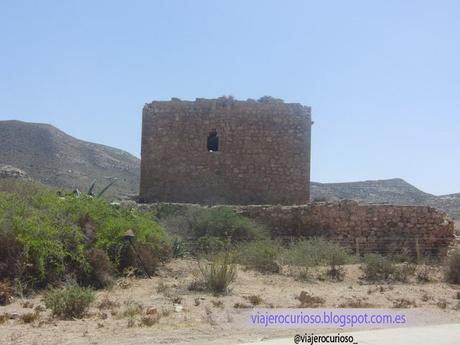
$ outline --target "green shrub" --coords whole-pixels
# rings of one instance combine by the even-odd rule
[[[200,269],[203,281],[204,286],[210,291],[217,293],[226,293],[228,290],[228,286],[235,280],[236,276],[236,266],[231,261],[230,255],[226,254],[215,258],[212,262],[205,264],[200,265]]]
[[[172,243],[172,252],[171,254],[173,258],[180,258],[185,257],[188,255],[188,251],[184,242],[182,239],[175,237]]]
[[[368,254],[364,256],[363,261],[362,269],[364,273],[364,278],[369,281],[384,281],[390,279],[394,274],[396,270],[396,266],[392,262],[386,258],[378,254]]]
[[[338,246],[331,247],[331,251],[327,255],[326,261],[329,266],[329,268],[326,273],[331,278],[335,280],[339,281],[343,280],[345,273],[342,266],[350,261],[351,254],[344,248],[337,245]]]
[[[203,253],[209,255],[215,255],[220,252],[221,252],[226,248],[228,247],[228,242],[221,238],[213,236],[206,236],[208,235],[201,237],[196,241],[195,252],[196,253]]]
[[[280,271],[280,267],[278,263],[278,260],[281,249],[280,245],[276,242],[271,240],[262,240],[260,241],[251,241],[237,246],[235,253],[235,258],[237,262],[245,266],[246,268],[258,271],[262,273],[276,273]]]
[[[198,239],[205,236],[220,238],[225,240],[228,239],[233,243],[241,241],[255,240],[263,237],[263,232],[262,228],[249,219],[244,217],[225,207],[214,207],[216,208],[204,209],[200,209],[193,219],[191,219],[191,227],[194,237]]]
[[[45,296],[44,299],[45,306],[49,309],[51,309],[52,315],[64,319],[80,318],[84,316],[91,304],[95,299],[95,293],[90,289],[81,287],[74,283],[70,283],[62,288],[51,289]]]
[[[148,246],[159,262],[167,256],[168,241],[162,228],[154,219],[153,212],[139,212],[136,208],[128,209],[115,207],[101,198],[94,198],[83,195],[79,196],[70,195],[63,197],[51,190],[38,185],[20,181],[12,182],[7,186],[0,184],[0,258],[7,266],[0,265],[0,278],[8,278],[16,280],[20,285],[32,288],[43,287],[50,283],[58,282],[68,275],[73,275],[78,278],[91,276],[92,272],[99,271],[95,276],[99,281],[89,281],[89,285],[104,285],[98,267],[99,263],[91,259],[96,250],[104,252],[117,272],[121,272],[125,268],[122,264],[129,252],[129,244],[124,238],[124,233],[131,228],[136,235],[134,241],[136,246]]]
[[[460,284],[460,249],[458,249],[452,253],[448,260],[446,272],[446,280],[450,283],[456,284]]]
[[[282,252],[281,259],[284,264],[309,267],[321,265],[340,266],[347,263],[352,262],[353,258],[349,251],[333,241],[329,241],[322,238],[312,238],[310,239],[302,239],[292,243],[289,247]]]

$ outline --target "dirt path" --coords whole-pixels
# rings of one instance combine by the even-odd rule
[[[352,336],[355,343],[361,345],[398,345],[421,344],[444,345],[458,345],[460,337],[460,324],[449,324],[443,325],[403,328],[393,329],[375,330],[351,332],[342,332],[341,335]],[[297,338],[298,343],[294,341],[294,332],[292,337],[250,343],[240,344],[238,345],[255,345],[259,344],[268,345],[278,345],[309,344],[306,342],[302,342],[302,338]]]

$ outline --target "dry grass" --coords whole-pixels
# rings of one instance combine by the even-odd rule
[[[200,265],[200,269],[202,276],[203,282],[207,289],[208,290],[217,294],[224,294],[228,292],[229,285],[236,279],[236,274],[237,270],[236,265],[232,264],[229,255],[224,255],[223,257],[217,258],[213,261],[207,264]]]
[[[157,312],[158,313],[153,313],[141,316],[140,325],[150,327],[159,322],[161,318],[161,315]]]
[[[444,299],[440,299],[436,304],[439,308],[444,310],[445,309],[447,308],[448,302]]]
[[[211,300],[212,305],[217,308],[223,309],[224,307],[224,303],[220,300]]]
[[[144,307],[139,303],[132,300],[129,300],[124,303],[125,304],[125,308],[122,314],[122,315],[128,319],[127,322],[127,327],[130,328],[135,326],[137,316],[142,315]]]
[[[249,296],[245,296],[243,297],[247,300],[254,306],[260,305],[263,301],[261,297],[258,295],[251,295]]]
[[[280,274],[263,274],[252,271],[239,271],[238,278],[231,286],[231,294],[215,296],[207,292],[186,291],[188,284],[199,272],[196,262],[189,259],[175,259],[168,263],[151,279],[135,279],[130,289],[126,290],[115,287],[108,292],[98,292],[98,298],[84,320],[71,322],[54,319],[48,320],[47,313],[42,313],[42,319],[25,325],[19,318],[21,314],[34,311],[21,308],[24,300],[18,299],[6,307],[0,308],[0,315],[7,311],[16,319],[4,317],[4,323],[0,328],[0,344],[9,344],[8,336],[15,332],[22,332],[26,337],[38,334],[45,339],[52,339],[57,332],[64,332],[69,341],[78,342],[82,334],[88,328],[87,338],[102,345],[137,343],[146,343],[155,338],[155,343],[162,344],[173,338],[182,339],[191,345],[198,345],[216,342],[216,330],[228,334],[228,343],[249,342],[254,335],[253,331],[242,331],[237,334],[232,333],[235,326],[240,325],[240,320],[256,306],[284,308],[298,307],[359,308],[373,307],[382,308],[401,307],[415,308],[412,301],[416,301],[416,310],[447,323],[451,319],[460,317],[460,310],[456,310],[459,300],[457,298],[458,286],[439,281],[442,274],[442,266],[431,265],[432,274],[438,281],[421,285],[413,279],[408,283],[387,284],[388,282],[371,284],[360,279],[362,272],[359,264],[345,265],[346,276],[343,282],[318,281],[314,278],[318,271],[327,269],[327,266],[310,268],[311,282],[299,282],[292,276]],[[172,298],[179,295],[182,299],[181,304],[185,308],[176,312],[173,303],[178,301]],[[36,305],[40,305],[41,294],[26,299]],[[167,286],[165,295],[156,291],[159,285]],[[446,302],[446,310],[443,309],[443,298]],[[290,272],[303,268],[296,266]],[[25,343],[23,339],[15,343]],[[98,322],[104,327],[97,327]],[[397,298],[403,300],[393,301]]]
[[[299,307],[302,308],[315,308],[320,306],[324,304],[325,302],[326,301],[322,298],[317,296],[310,295],[307,291],[302,291],[296,298],[300,303]]]
[[[170,286],[162,281],[160,281],[157,286],[156,288],[156,292],[162,294],[167,294],[170,288]]]
[[[4,305],[9,304],[14,294],[14,289],[12,285],[9,281],[0,281],[0,305]]]
[[[111,299],[110,298],[108,294],[105,294],[99,303],[98,302],[97,308],[100,310],[112,310],[120,307],[120,303],[115,301]]]
[[[249,309],[253,307],[251,305],[239,302],[238,302],[236,303],[235,303],[233,307],[236,309]]]
[[[452,253],[448,260],[448,262],[446,272],[446,280],[450,283],[456,284],[460,284],[460,249],[458,249]]]
[[[398,298],[393,301],[393,308],[406,308],[417,307],[415,300],[412,300],[404,298]]]
[[[433,276],[432,270],[431,270],[430,266],[426,265],[419,265],[416,270],[415,274],[416,276],[416,280],[421,283],[425,283],[434,282],[435,280]]]
[[[212,310],[207,306],[205,306],[205,314],[203,315],[203,319],[204,321],[212,326],[218,325],[213,314]]]
[[[339,308],[371,308],[375,307],[375,305],[368,302],[363,299],[355,297],[353,298],[347,298],[346,302],[343,302],[338,305]]]
[[[23,314],[20,316],[20,320],[24,323],[32,323],[40,319],[40,313],[38,312],[31,312],[29,313]]]
[[[32,308],[30,309],[34,308],[34,304],[32,302],[28,301],[25,301],[20,305],[24,308]]]

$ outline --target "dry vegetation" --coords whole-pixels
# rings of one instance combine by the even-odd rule
[[[236,344],[238,339],[254,340],[263,336],[283,335],[279,330],[254,330],[240,323],[241,317],[254,308],[295,307],[370,308],[407,308],[434,315],[444,322],[452,322],[460,318],[458,286],[445,283],[442,272],[434,267],[430,283],[420,283],[414,275],[405,283],[391,280],[372,283],[364,280],[361,264],[348,264],[343,266],[344,276],[343,281],[327,280],[322,281],[315,278],[321,271],[327,270],[328,266],[312,267],[310,280],[306,282],[296,280],[286,266],[282,267],[280,273],[271,274],[261,273],[238,266],[237,278],[230,284],[231,290],[217,296],[211,291],[191,291],[188,286],[202,273],[195,258],[185,259],[174,259],[160,268],[152,279],[132,279],[129,290],[116,286],[108,290],[95,291],[96,299],[79,319],[63,320],[50,309],[35,311],[37,307],[43,307],[46,295],[40,293],[25,299],[16,298],[11,304],[0,308],[0,343],[13,344],[10,339],[15,334],[33,334],[41,340],[36,344],[88,344],[88,339],[99,344],[144,342],[154,336],[158,343],[172,342],[197,344],[216,343],[216,334],[226,335],[227,343],[231,338]],[[29,337],[17,336],[14,344],[32,344]],[[184,336],[184,329],[188,333],[187,342]]]
[[[293,335],[291,330],[249,328],[242,318],[254,308],[404,308],[429,313],[431,322],[458,322],[460,315],[460,252],[454,251],[445,264],[414,264],[411,258],[391,258],[374,254],[358,257],[334,243],[319,238],[298,240],[287,244],[268,239],[262,228],[224,208],[177,213],[167,206],[157,214],[141,214],[131,210],[127,213],[98,200],[57,199],[41,190],[40,207],[16,191],[16,196],[0,195],[0,211],[11,210],[1,201],[10,198],[26,207],[39,223],[48,225],[47,242],[36,242],[41,251],[30,251],[26,261],[22,254],[25,249],[24,237],[11,235],[22,234],[10,221],[0,223],[0,234],[14,245],[7,255],[0,254],[1,263],[17,268],[26,263],[26,269],[0,272],[0,318],[0,344],[112,344],[151,343],[154,338],[156,343],[219,344],[255,340],[267,336]],[[150,264],[152,280],[139,273],[144,269],[140,263],[119,236],[125,227],[133,227],[138,234],[144,232],[146,237],[136,239],[135,245],[142,260]],[[66,234],[52,231],[54,218],[67,225],[73,219]],[[56,201],[62,205],[49,213],[40,213]],[[57,252],[66,254],[66,260],[54,262]],[[45,250],[58,239],[63,246]],[[62,204],[66,208],[67,216],[63,221]],[[150,225],[154,230],[154,236],[147,236]],[[169,252],[155,250],[167,246]],[[30,241],[37,238],[28,236],[25,240]],[[160,251],[162,256],[153,254]]]

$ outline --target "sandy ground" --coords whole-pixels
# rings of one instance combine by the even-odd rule
[[[236,303],[250,308],[249,296],[256,295],[262,299],[259,307],[291,308],[300,306],[296,298],[302,290],[324,299],[323,307],[350,307],[358,303],[374,308],[393,308],[395,301],[402,299],[411,302],[410,311],[424,316],[417,322],[431,324],[460,323],[460,286],[450,285],[439,281],[430,283],[384,284],[380,285],[366,284],[359,279],[361,272],[358,265],[347,265],[345,279],[341,282],[321,281],[315,278],[320,272],[311,272],[312,279],[308,281],[299,281],[289,275],[286,268],[282,274],[265,275],[250,271],[239,270],[236,282],[232,284],[230,295],[217,297],[205,292],[188,291],[188,287],[199,273],[197,261],[181,259],[169,263],[159,271],[158,276],[151,279],[134,279],[124,288],[117,286],[110,290],[98,291],[97,299],[88,316],[81,320],[66,321],[51,319],[47,311],[41,312],[39,320],[26,324],[18,318],[8,320],[0,326],[0,344],[57,344],[99,344],[103,345],[122,344],[235,344],[277,337],[288,337],[298,332],[307,330],[251,328],[248,324],[237,321],[250,309],[235,308]],[[12,304],[0,308],[0,313],[21,314],[32,312],[31,306],[43,305],[40,294],[31,298],[15,300]],[[159,322],[151,326],[142,325],[140,318],[148,313],[161,316]],[[135,303],[141,304],[143,311],[140,315],[126,316],[125,311]],[[97,307],[105,299],[117,304],[106,309]],[[432,275],[441,277],[435,268]]]

